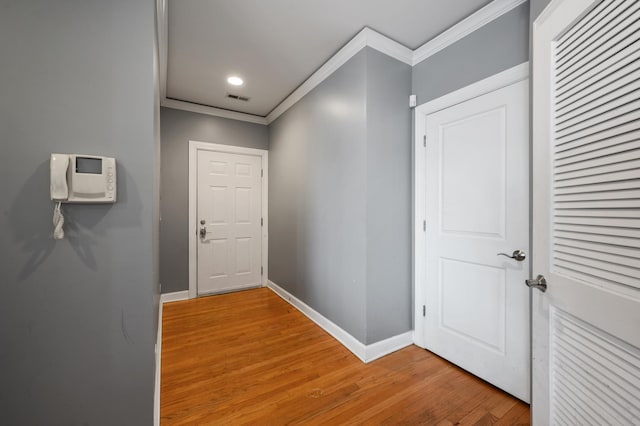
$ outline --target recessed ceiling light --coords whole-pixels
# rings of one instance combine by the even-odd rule
[[[236,76],[232,76],[227,78],[227,82],[232,85],[237,86],[239,86],[243,84],[243,80],[240,77]]]

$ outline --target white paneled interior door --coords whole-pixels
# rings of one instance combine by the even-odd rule
[[[530,394],[529,295],[524,282],[529,272],[528,79],[518,82],[446,108],[426,116],[426,260],[426,272],[424,285],[424,344],[426,348],[528,403]],[[517,250],[524,252],[526,257],[519,260],[498,254],[512,255]]]
[[[257,155],[249,155],[203,150],[197,150],[197,227],[198,231],[197,252],[197,291],[199,295],[237,290],[261,285],[262,252],[262,192],[261,157]]]
[[[545,276],[547,292],[532,290],[533,352],[532,420],[534,424],[593,424],[640,425],[640,3],[636,0],[554,0],[534,24],[533,127],[533,274]]]

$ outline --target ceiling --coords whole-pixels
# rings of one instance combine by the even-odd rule
[[[461,0],[453,1],[431,0],[167,0],[168,32],[167,75],[166,98],[265,117],[270,112],[342,47],[366,26],[414,50],[492,1],[490,0]],[[231,74],[244,78],[244,85],[238,87],[229,85],[226,80]],[[227,98],[228,93],[250,98],[248,102]]]

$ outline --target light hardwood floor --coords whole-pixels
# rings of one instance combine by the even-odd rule
[[[529,407],[525,404],[427,351],[411,346],[367,364],[363,363],[311,321],[268,289],[259,289],[165,304],[163,308],[163,324],[161,394],[161,425],[203,424],[241,424],[264,425],[295,424],[416,424],[439,425],[529,424]]]

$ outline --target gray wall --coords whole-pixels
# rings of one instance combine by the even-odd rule
[[[530,5],[530,12],[531,24],[537,18],[544,9],[551,1],[552,0],[531,0],[529,1]]]
[[[411,178],[411,111],[408,105],[408,96],[411,90],[411,67],[369,48],[367,55],[367,178],[366,186],[367,203],[367,332],[366,343],[373,343],[404,332],[412,328],[411,231]]]
[[[341,327],[363,343],[366,338],[366,196],[366,51],[362,50],[328,78],[277,119],[270,127],[269,182],[269,278]]]
[[[190,140],[262,149],[268,149],[268,130],[266,126],[167,108],[161,108],[161,141],[162,146],[161,173],[161,202],[160,279],[163,293],[188,290],[188,145]]]
[[[529,4],[525,3],[507,13],[416,65],[413,69],[412,82],[412,93],[417,95],[417,101],[419,105],[434,99],[527,61],[529,57]]]
[[[0,423],[11,425],[152,425],[153,411],[155,325],[154,315],[157,286],[154,282],[154,164],[155,152],[154,119],[154,2],[150,0],[133,2],[127,0],[0,1],[0,147],[0,294]],[[67,239],[55,242],[52,238],[52,203],[49,199],[49,156],[51,152],[97,154],[117,157],[119,201],[113,205],[85,205],[65,206]]]
[[[410,330],[411,281],[410,276],[410,113],[407,103],[410,87],[411,68],[367,47],[361,51],[273,123],[270,127],[269,214],[269,278],[331,320],[360,341],[367,344]]]

